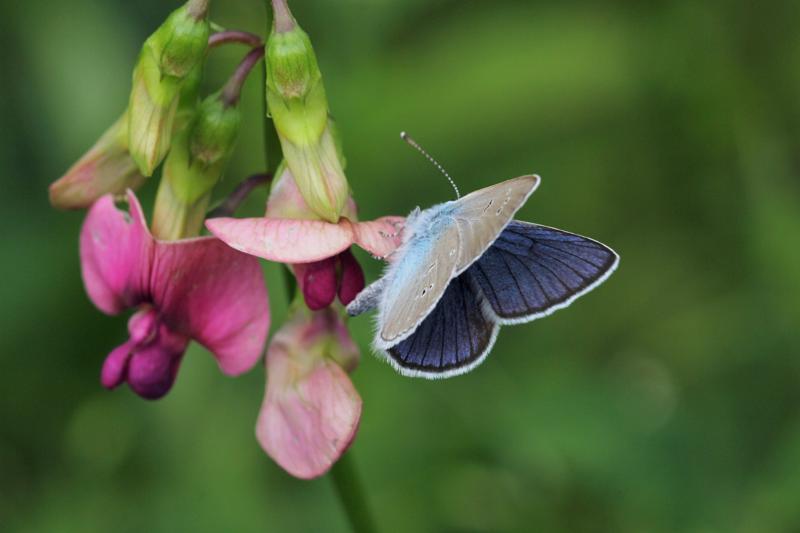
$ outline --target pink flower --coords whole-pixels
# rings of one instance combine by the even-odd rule
[[[216,218],[205,221],[209,231],[234,249],[266,259],[291,265],[309,308],[316,310],[329,306],[337,295],[343,304],[349,303],[364,286],[364,274],[349,249],[355,243],[379,259],[388,257],[400,244],[399,230],[404,219],[396,216],[386,216],[373,221],[357,222],[355,202],[349,198],[338,224],[320,220],[306,205],[289,170],[285,169],[273,187],[267,206],[266,216],[262,218]]]
[[[259,360],[269,327],[269,312],[266,288],[258,260],[235,251],[213,237],[205,237],[172,241],[160,241],[153,238],[147,228],[141,206],[133,193],[128,191],[129,214],[117,209],[111,195],[102,196],[90,209],[81,231],[80,250],[83,280],[90,299],[104,314],[117,314],[128,308],[139,308],[128,323],[130,338],[108,355],[102,369],[101,382],[107,388],[114,388],[124,381],[140,396],[151,399],[162,397],[171,388],[182,357],[190,340],[195,340],[211,351],[225,375],[238,375],[250,369]]]
[[[292,318],[274,335],[267,352],[267,386],[256,427],[256,436],[261,446],[281,467],[294,476],[305,479],[323,475],[351,444],[357,430],[361,415],[362,401],[345,370],[352,370],[358,362],[358,350],[337,312],[332,307],[316,312],[296,307]]]

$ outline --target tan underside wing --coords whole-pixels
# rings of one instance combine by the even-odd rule
[[[459,252],[459,236],[456,224],[450,224],[420,260],[419,266],[413,277],[413,283],[408,284],[412,289],[392,299],[393,303],[386,311],[382,318],[383,326],[380,332],[381,339],[388,343],[393,341],[417,326],[431,310],[441,297],[453,276]]]
[[[540,180],[538,176],[532,175],[515,178],[472,192],[457,201],[458,206],[453,215],[458,225],[460,236],[460,250],[456,268],[456,275],[464,271],[487,250],[536,188]]]

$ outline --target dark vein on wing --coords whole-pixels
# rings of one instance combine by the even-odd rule
[[[552,260],[557,261],[576,274],[581,280],[586,281],[591,278],[586,277],[574,268],[569,264],[563,261],[556,256],[550,255],[539,254],[539,258],[546,257]],[[599,267],[594,267],[597,268]]]
[[[572,256],[576,258],[597,268],[602,268],[605,261],[599,265],[587,259],[569,251],[560,249],[559,248],[541,241],[539,245],[547,247],[552,249]],[[597,249],[596,247],[592,249]]]
[[[468,311],[467,306],[466,298],[462,295],[462,302],[466,320],[468,337],[470,342],[470,352],[474,351],[475,347],[473,346],[472,337],[472,329],[470,323],[470,319]],[[468,353],[466,359],[469,359],[472,354]]]
[[[487,276],[485,271],[481,265],[480,262],[476,262],[476,265],[485,279],[486,279],[487,283],[492,289],[493,293],[494,301],[496,301],[498,306],[502,312],[504,312],[502,304],[500,300],[497,296],[497,291],[494,286],[489,277]]]
[[[531,305],[528,301],[524,292],[515,274],[511,268],[505,257],[505,253],[509,252],[500,252],[500,255],[503,262],[512,278],[513,279],[524,305],[530,309]],[[513,256],[511,257],[517,257],[513,254],[508,254]],[[544,293],[546,297],[546,293],[542,292]]]
[[[550,297],[547,292],[544,288],[541,282],[538,278],[536,273],[531,269],[529,265],[522,261],[518,256],[512,254],[508,254],[514,259],[520,263],[528,272],[539,288],[543,297],[544,301],[544,305],[529,305],[529,309],[540,310],[545,309],[551,305],[551,301]]]

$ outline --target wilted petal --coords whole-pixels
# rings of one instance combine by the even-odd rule
[[[339,299],[345,306],[350,303],[365,286],[365,279],[363,271],[358,262],[349,249],[343,252],[338,256],[340,261],[341,271],[338,293]]]
[[[267,389],[256,427],[256,436],[263,449],[285,470],[296,477],[307,479],[319,476],[326,472],[350,445],[358,427],[362,406],[361,399],[344,370],[331,360],[323,357],[318,358],[310,369],[302,369],[302,364],[293,360],[281,344],[270,348],[267,359]],[[298,372],[303,372],[298,379]]]
[[[83,280],[87,293],[94,304],[105,313],[114,314],[143,301],[147,297],[151,259],[154,243],[146,227],[140,204],[132,192],[128,192],[129,214],[117,209],[111,195],[102,196],[89,211],[82,227],[80,238],[80,254]]]
[[[321,260],[337,254],[351,245],[353,236],[349,225],[336,224],[315,220],[303,220],[260,218],[237,219],[233,218],[215,218],[205,221],[209,231],[234,249],[269,260],[284,263],[308,263]]]
[[[392,216],[387,216],[372,221],[358,222],[351,223],[353,228],[354,242],[375,257],[383,259],[388,256],[400,246],[401,242],[401,232],[404,221],[404,217]]]
[[[50,202],[55,207],[63,209],[72,209],[87,208],[100,197],[106,194],[120,194],[128,188],[135,189],[141,185],[145,178],[139,173],[138,168],[127,150],[127,116],[123,115],[117,122],[108,129],[88,152],[81,157],[64,175],[49,187]]]
[[[260,357],[265,343],[270,321],[267,291],[258,259],[233,250],[217,239],[210,237],[177,241],[157,241],[152,274],[152,303],[160,310],[162,319],[172,330],[191,337],[201,343],[214,354],[222,371],[230,375],[237,375],[250,369]]]

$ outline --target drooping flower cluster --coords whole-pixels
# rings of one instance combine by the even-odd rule
[[[277,463],[296,477],[309,478],[324,474],[352,442],[360,420],[362,402],[348,375],[358,364],[359,352],[346,327],[343,309],[364,287],[364,274],[350,248],[354,243],[378,258],[387,258],[398,245],[403,219],[395,216],[359,223],[317,62],[308,36],[299,26],[283,0],[273,0],[273,22],[265,45],[253,34],[231,31],[209,35],[208,0],[188,0],[145,41],[134,70],[129,105],[121,117],[67,173],[50,187],[50,201],[58,208],[89,208],[79,239],[82,274],[88,297],[105,314],[134,310],[128,323],[129,339],[109,353],[101,370],[101,385],[111,389],[125,382],[142,398],[157,399],[171,390],[189,341],[196,341],[212,353],[224,374],[237,375],[250,370],[264,354],[270,322],[268,299],[259,258],[286,264],[296,278],[299,289],[286,323],[275,332],[266,352],[267,386],[255,429],[258,442]],[[264,57],[267,71],[265,96],[284,159],[272,173],[274,177],[264,217],[239,219],[228,216],[206,217],[214,190],[233,152],[240,125],[239,94],[250,70]],[[201,100],[199,96],[203,67],[209,44],[239,42],[254,46],[223,89]],[[161,167],[160,178],[150,228],[134,191]],[[205,224],[213,236],[199,236]],[[116,206],[117,199],[127,201],[127,209]]]

